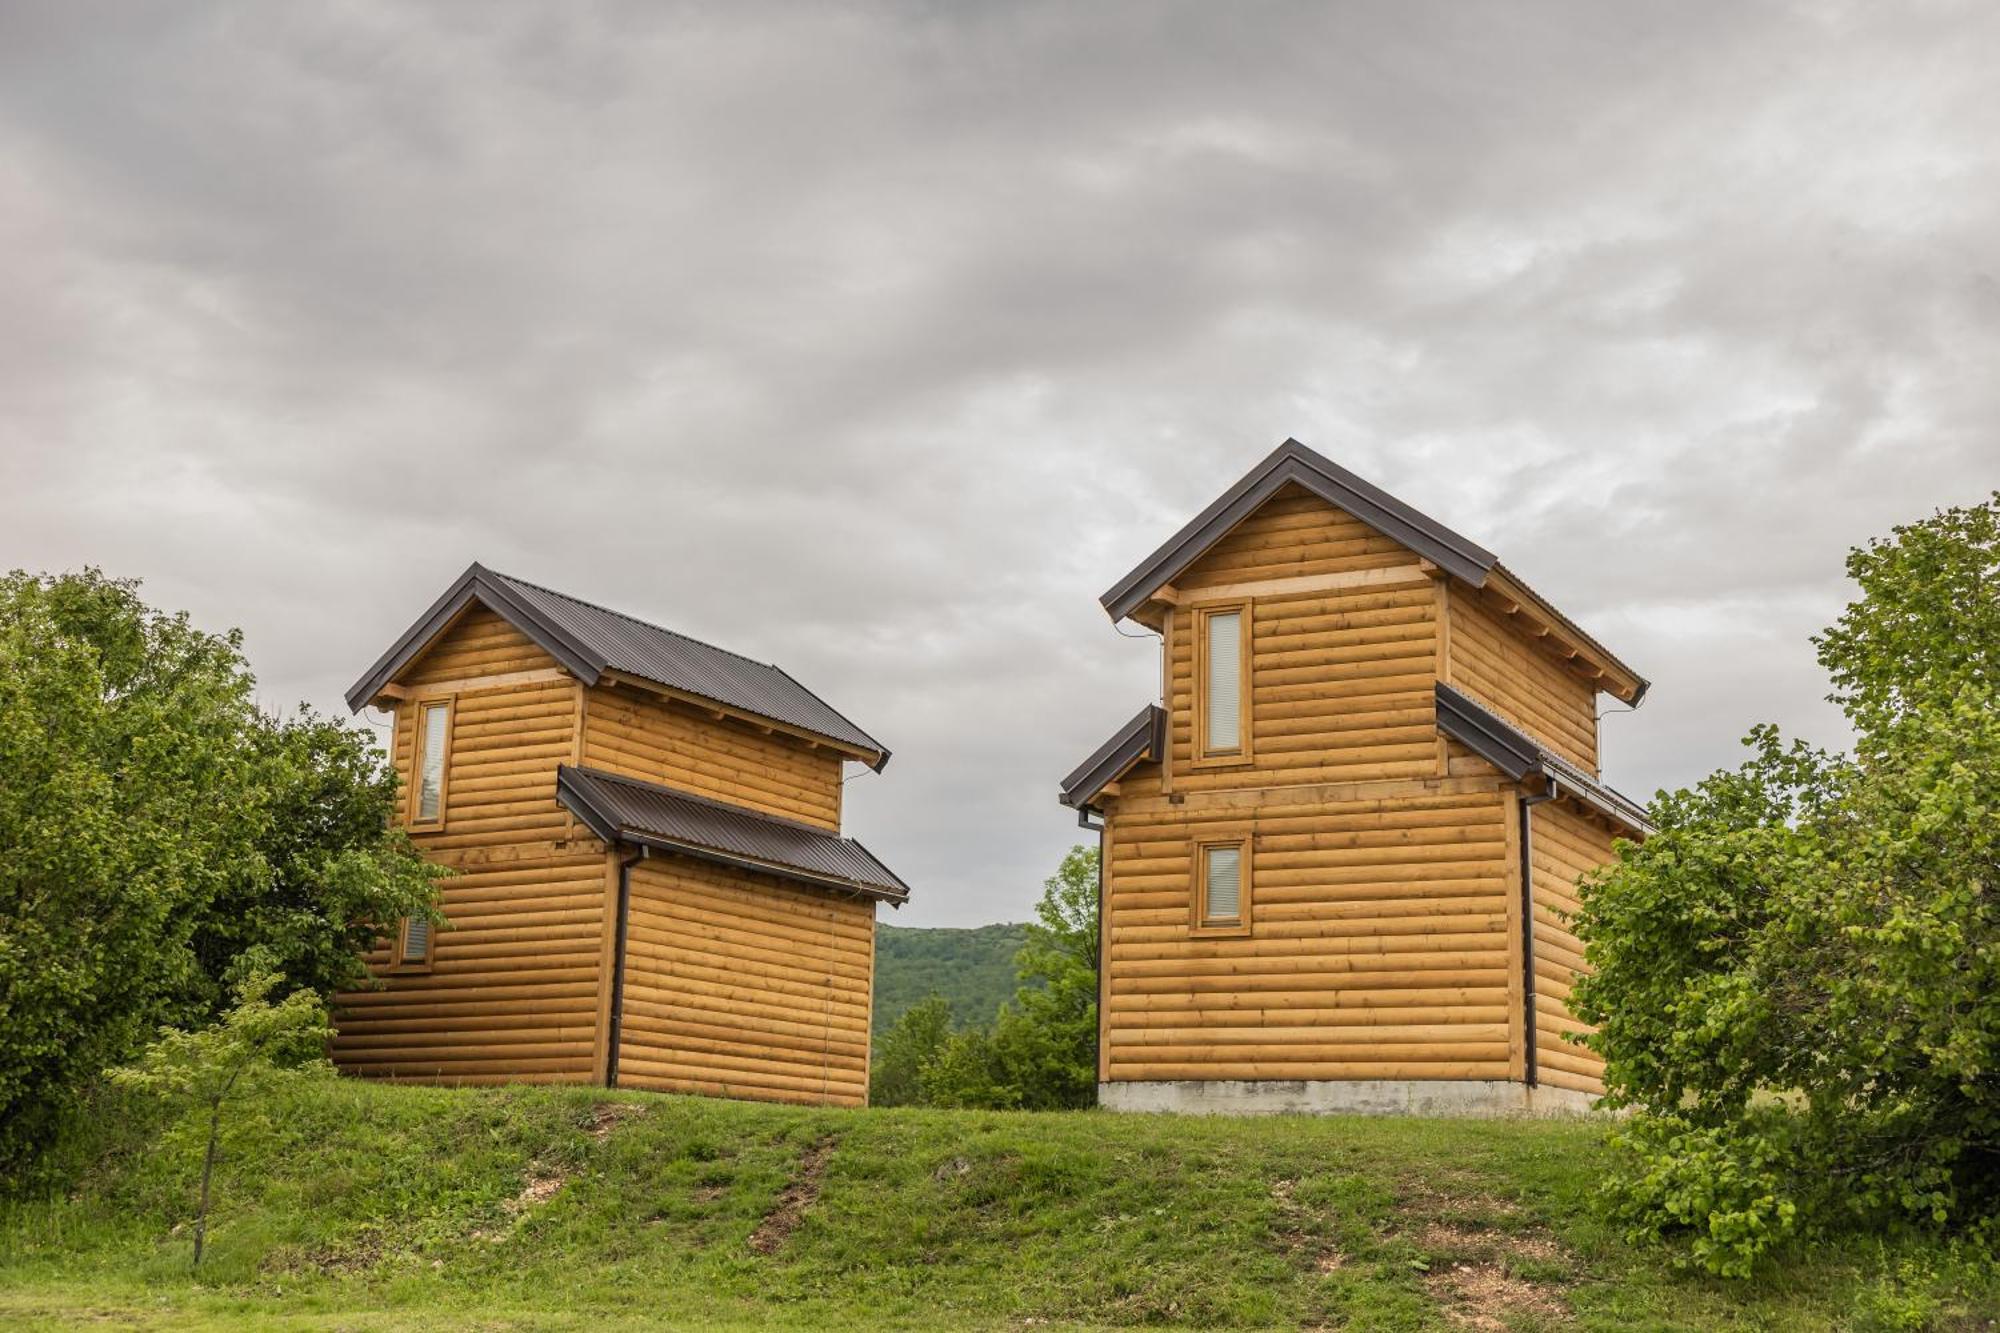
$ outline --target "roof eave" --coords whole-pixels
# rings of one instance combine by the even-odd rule
[[[1101,596],[1100,602],[1114,621],[1123,620],[1286,484],[1294,482],[1475,586],[1480,586],[1497,559],[1488,551],[1290,438]]]
[[[1059,784],[1059,804],[1081,811],[1088,809],[1105,788],[1139,763],[1158,758],[1165,746],[1165,712],[1159,706],[1148,704]]]
[[[524,605],[476,561],[410,627],[347,692],[345,698],[352,712],[367,705],[475,600],[501,616],[588,685],[596,684],[608,665]]]

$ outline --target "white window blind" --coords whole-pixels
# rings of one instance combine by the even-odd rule
[[[430,922],[418,916],[406,919],[402,955],[405,962],[427,962],[430,931]]]
[[[1207,696],[1205,749],[1211,753],[1236,751],[1241,744],[1241,612],[1233,611],[1213,614],[1207,618]]]
[[[437,820],[440,816],[448,720],[448,704],[436,703],[426,705],[423,710],[422,737],[423,748],[420,767],[417,817],[419,821]]]
[[[1205,848],[1206,861],[1204,871],[1206,891],[1204,918],[1210,922],[1239,920],[1241,915],[1241,845],[1220,845]]]

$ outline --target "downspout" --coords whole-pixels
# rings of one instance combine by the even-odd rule
[[[639,846],[631,856],[620,861],[617,900],[606,1070],[606,1088],[618,1087],[619,1057],[622,1034],[622,1010],[628,934],[630,887],[629,875],[632,867],[650,856],[648,847]]]
[[[1547,792],[1535,796],[1523,791],[1519,804],[1520,817],[1519,846],[1521,893],[1521,922],[1524,1059],[1524,1085],[1532,1089],[1538,1085],[1536,986],[1534,945],[1534,912],[1532,842],[1532,807],[1556,798],[1560,791],[1551,777]]]

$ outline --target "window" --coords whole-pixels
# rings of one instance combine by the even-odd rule
[[[1245,836],[1199,843],[1195,847],[1195,883],[1193,928],[1196,934],[1248,934],[1251,915],[1250,838]]]
[[[1251,755],[1248,721],[1249,681],[1249,654],[1247,650],[1249,609],[1246,603],[1233,606],[1206,608],[1197,612],[1197,762],[1246,762]]]
[[[401,930],[399,961],[403,966],[428,966],[430,962],[431,924],[427,918],[419,917],[404,918]]]
[[[450,702],[446,700],[425,703],[420,706],[419,757],[417,778],[415,823],[442,823],[447,769],[447,752],[450,730]]]

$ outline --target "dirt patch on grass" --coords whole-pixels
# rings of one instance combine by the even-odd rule
[[[586,1127],[591,1137],[600,1142],[607,1138],[623,1121],[643,1115],[646,1109],[643,1105],[623,1102],[598,1102],[592,1108],[591,1117]]]
[[[517,1217],[547,1201],[560,1191],[567,1179],[562,1173],[544,1168],[539,1163],[531,1167],[520,1192],[505,1205],[509,1215]]]
[[[1288,1178],[1278,1180],[1271,1186],[1270,1195],[1278,1209],[1280,1225],[1275,1233],[1278,1244],[1287,1254],[1305,1261],[1321,1274],[1331,1273],[1346,1265],[1347,1256],[1319,1233],[1318,1220],[1313,1211],[1298,1203],[1294,1196],[1298,1181]]]
[[[1505,1333],[1511,1317],[1530,1316],[1547,1324],[1569,1324],[1571,1311],[1557,1289],[1509,1275],[1498,1263],[1458,1264],[1450,1266],[1426,1276],[1425,1286],[1455,1326],[1484,1333]]]
[[[1530,1260],[1542,1263],[1566,1263],[1570,1257],[1566,1249],[1552,1237],[1540,1232],[1510,1232],[1446,1222],[1431,1221],[1413,1237],[1427,1252],[1466,1255],[1483,1259],[1498,1255]]]
[[[750,1249],[767,1257],[777,1252],[801,1223],[806,1212],[817,1200],[824,1174],[837,1142],[835,1136],[828,1135],[815,1142],[802,1154],[792,1180],[780,1195],[776,1206],[768,1213],[749,1239]]]

